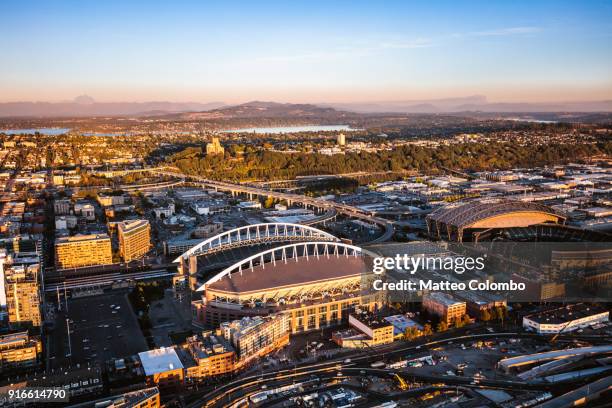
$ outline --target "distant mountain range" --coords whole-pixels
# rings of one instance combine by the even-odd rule
[[[230,106],[220,102],[201,103],[191,102],[119,102],[101,103],[86,95],[81,95],[71,101],[54,103],[48,102],[14,102],[0,103],[0,117],[81,117],[104,116],[168,116],[194,120],[273,117],[278,118],[351,118],[361,114],[387,114],[391,113],[416,114],[477,112],[490,113],[580,112],[612,112],[612,100],[573,102],[543,103],[490,103],[485,96],[479,95],[465,97],[440,99],[342,103],[296,104],[254,101],[243,104]]]
[[[519,112],[523,113],[538,112],[612,112],[612,100],[572,102],[542,103],[490,103],[485,96],[479,95],[465,97],[424,100],[389,101],[354,103],[341,103],[319,104],[323,106],[327,106],[354,112],[367,113],[387,113],[391,112],[404,113],[448,113],[471,112],[506,113]]]
[[[326,107],[310,104],[299,104],[254,101],[242,104],[224,107],[203,112],[192,112],[180,114],[179,116],[186,119],[202,120],[229,119],[267,118],[288,119],[315,118],[322,119],[329,118],[340,119],[344,117],[357,117],[361,115],[353,112],[343,112],[331,107]]]
[[[87,95],[82,95],[71,101],[54,103],[50,102],[16,102],[0,103],[0,117],[65,117],[84,116],[88,117],[95,116],[124,116],[128,115],[145,116],[151,116],[176,112],[203,111],[218,108],[226,104],[219,102],[203,103],[187,102],[183,103],[171,102],[113,102],[107,103],[97,102]]]

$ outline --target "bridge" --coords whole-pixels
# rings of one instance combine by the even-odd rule
[[[397,174],[405,176],[415,176],[419,173],[415,171],[402,170],[398,171],[387,170],[386,171],[367,172],[363,171],[334,174],[323,174],[317,175],[297,176],[296,178],[287,180],[278,180],[264,181],[262,180],[245,183],[244,184],[256,187],[275,188],[275,189],[282,188],[286,189],[290,188],[294,188],[299,184],[305,184],[344,178],[355,178],[357,179],[366,177]]]
[[[204,255],[232,248],[270,242],[301,241],[338,241],[338,238],[324,231],[307,225],[290,223],[262,223],[249,225],[226,231],[205,240],[190,249],[176,258],[173,262],[180,262],[182,258],[185,260],[192,256]]]
[[[60,282],[51,283],[44,286],[44,291],[47,292],[82,290],[89,288],[100,288],[109,287],[115,284],[122,283],[126,283],[134,281],[139,281],[165,279],[170,279],[176,275],[176,272],[165,269],[155,269],[147,271],[141,271],[130,273],[123,273],[117,272],[93,276],[70,278]]]
[[[255,197],[271,197],[280,200],[286,201],[290,206],[294,203],[300,203],[306,208],[310,207],[324,210],[326,211],[332,209],[338,213],[351,218],[355,218],[379,227],[383,232],[380,236],[369,243],[376,243],[388,241],[392,237],[394,232],[393,225],[390,221],[376,216],[372,213],[349,205],[293,193],[272,191],[272,190],[256,187],[211,180],[198,176],[184,174],[180,172],[162,170],[165,168],[150,168],[146,171],[151,171],[160,174],[172,177],[190,179],[200,184],[204,187],[213,189],[216,191],[223,191],[230,192],[232,195],[243,194],[247,195],[251,200]]]
[[[302,259],[307,261],[309,258],[318,259],[325,257],[357,257],[366,254],[370,256],[375,256],[373,253],[356,246],[340,242],[331,242],[327,241],[319,242],[307,242],[295,243],[269,249],[245,258],[226,268],[209,279],[196,290],[203,291],[208,286],[217,282],[226,276],[231,277],[233,273],[241,274],[245,271],[254,271],[255,266],[264,269],[266,264],[271,264],[272,268],[278,263],[298,262]]]
[[[134,173],[149,172],[153,172],[153,173],[165,170],[179,170],[175,167],[171,166],[160,166],[156,167],[149,167],[130,169],[112,170],[100,171],[96,171],[91,174],[101,177],[110,178],[122,176]]]
[[[120,185],[118,188],[124,191],[149,191],[163,189],[171,189],[185,184],[184,178],[180,180],[177,180],[154,183],[141,184],[133,185]]]

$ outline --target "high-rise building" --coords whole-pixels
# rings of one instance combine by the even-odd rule
[[[343,133],[339,133],[337,137],[337,144],[340,146],[345,146],[346,144],[346,137]]]
[[[13,266],[4,270],[5,280],[5,289],[7,306],[9,318],[9,324],[13,327],[39,327],[41,323],[40,300],[38,274],[39,270],[39,264],[33,265],[25,265]]]
[[[0,309],[4,308],[6,305],[5,279],[5,274],[4,272],[7,254],[6,248],[0,248]]]
[[[97,265],[112,264],[112,253],[110,237],[106,234],[92,234],[90,235],[80,235],[69,237],[64,237],[56,239],[55,247],[56,257],[56,266],[61,269]]]
[[[224,153],[224,149],[222,145],[221,145],[218,137],[213,137],[211,142],[206,144],[206,151],[207,155],[225,154]]]
[[[120,251],[122,257],[124,261],[128,262],[134,259],[140,258],[148,252],[150,248],[150,223],[146,220],[131,220],[118,223],[118,232]]]

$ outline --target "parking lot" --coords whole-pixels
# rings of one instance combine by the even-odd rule
[[[547,346],[543,342],[521,339],[505,339],[498,341],[468,341],[424,350],[417,357],[429,355],[433,357],[433,365],[424,362],[415,366],[408,366],[405,371],[422,374],[435,375],[459,375],[471,377],[492,378],[504,378],[509,377],[496,368],[496,364],[500,359],[513,356],[538,352]],[[411,356],[407,356],[406,360],[411,360]]]
[[[150,307],[149,316],[151,323],[151,334],[156,347],[167,347],[173,344],[170,333],[181,333],[188,332],[192,329],[191,322],[191,314],[190,303],[186,301],[180,302],[173,298],[173,293],[172,289],[166,289],[163,299],[153,302]]]
[[[50,351],[51,368],[64,367],[70,365],[103,362],[112,358],[128,356],[148,349],[135,316],[128,301],[126,291],[120,291],[96,296],[73,299],[69,299],[67,315],[65,310],[57,314],[55,325],[50,340]],[[70,328],[70,346],[67,334],[67,324]]]

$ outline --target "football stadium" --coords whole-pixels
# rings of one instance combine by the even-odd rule
[[[243,317],[282,312],[289,314],[292,333],[312,330],[335,325],[348,317],[348,311],[357,306],[363,309],[373,310],[382,305],[381,295],[364,290],[364,280],[371,276],[373,253],[355,246],[338,242],[300,242],[269,249],[243,259],[224,269],[208,279],[198,290],[202,293],[202,299],[192,303],[196,323],[213,328],[221,322]]]

